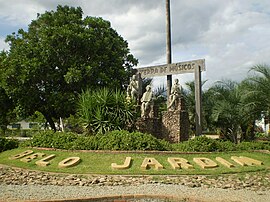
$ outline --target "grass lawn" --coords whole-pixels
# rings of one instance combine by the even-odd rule
[[[157,154],[147,153],[135,153],[94,152],[60,151],[50,151],[28,148],[19,148],[0,153],[0,164],[34,170],[53,172],[65,173],[88,174],[101,174],[142,175],[174,175],[199,174],[214,175],[230,173],[252,172],[269,170],[270,166],[270,155],[262,153],[254,152],[211,153],[203,154],[175,154],[161,153]],[[43,153],[47,156],[53,154],[57,156],[51,160],[51,164],[45,167],[37,166],[35,162],[43,158],[38,158],[27,163],[23,162],[18,159],[10,160],[9,157],[23,152],[27,150],[31,150],[35,152]],[[183,158],[187,159],[191,165],[193,165],[194,169],[180,169],[174,170],[167,160],[168,157]],[[263,162],[263,165],[255,166],[242,166],[231,160],[231,156],[243,156],[258,160]],[[219,167],[213,168],[203,169],[196,164],[193,160],[194,157],[205,157],[210,159],[217,163]],[[142,170],[141,167],[144,158],[154,158],[165,167],[161,170],[156,170],[152,168],[146,170]],[[77,166],[66,168],[59,168],[58,163],[69,157],[80,157],[81,161]],[[126,157],[131,157],[132,159],[130,168],[125,170],[113,170],[111,167],[111,163],[123,164]],[[234,165],[236,167],[228,168],[219,163],[214,159],[217,157],[221,157]]]

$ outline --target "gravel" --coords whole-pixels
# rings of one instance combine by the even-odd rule
[[[261,191],[259,192],[247,190],[233,190],[214,188],[190,188],[186,186],[180,185],[170,185],[158,184],[154,185],[152,184],[148,185],[144,185],[130,186],[94,186],[86,187],[74,186],[36,185],[0,185],[0,200],[6,201],[21,200],[44,200],[69,199],[84,198],[99,197],[121,195],[154,195],[154,194],[179,197],[183,198],[187,198],[196,199],[203,201],[234,201],[257,202],[265,202],[270,201],[270,191]]]
[[[56,174],[12,168],[0,165],[0,201],[52,200],[87,198],[117,196],[120,198],[124,196],[133,196],[132,200],[117,200],[121,201],[168,201],[168,198],[178,197],[177,201],[225,201],[270,202],[270,173],[248,173],[241,176],[233,175],[209,176],[196,175],[188,176],[121,176],[87,175],[83,176],[66,174]],[[164,200],[153,199],[153,195],[163,197]],[[134,196],[139,196],[145,199],[134,199]],[[115,201],[111,199],[105,201]],[[147,197],[152,199],[146,200]]]

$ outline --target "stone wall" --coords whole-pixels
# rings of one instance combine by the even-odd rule
[[[183,141],[188,140],[189,128],[190,127],[188,114],[185,108],[185,104],[183,99],[181,99],[179,103],[178,101],[178,105],[175,110],[170,111],[162,112],[161,117],[158,116],[158,108],[155,106],[152,107],[150,114],[150,118],[143,119],[143,118],[138,119],[136,123],[136,129],[141,132],[145,133],[149,133],[153,135],[158,138],[167,140],[168,141],[173,143],[177,143]]]
[[[158,138],[162,139],[161,126],[161,119],[159,118],[149,118],[143,119],[145,118],[139,118],[136,123],[136,128],[139,132],[151,134]]]

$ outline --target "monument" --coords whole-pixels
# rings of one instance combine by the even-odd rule
[[[139,91],[139,83],[136,79],[136,75],[133,75],[127,88],[127,100],[133,99],[131,100],[137,100]]]
[[[141,99],[141,117],[144,118],[149,118],[149,114],[151,109],[151,105],[153,104],[153,94],[152,89],[150,85],[147,85],[146,87],[146,91],[143,95]]]
[[[175,79],[172,87],[168,97],[167,107],[167,111],[165,111],[160,114],[158,112],[158,106],[155,105],[153,101],[153,97],[151,89],[151,86],[148,86],[146,90],[141,99],[141,119],[137,120],[136,125],[137,130],[142,132],[149,133],[159,138],[165,139],[171,142],[178,142],[188,140],[189,126],[189,118],[188,113],[185,106],[185,102],[181,95],[181,88],[178,79]],[[149,67],[139,68],[137,70],[137,78],[142,78],[160,76],[179,74],[188,73],[195,73],[195,87],[196,115],[196,135],[201,135],[201,71],[205,71],[205,60],[203,59],[196,60],[176,63]],[[138,80],[137,83],[141,83]]]

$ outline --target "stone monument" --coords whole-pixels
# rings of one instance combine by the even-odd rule
[[[131,99],[136,101],[138,99],[139,91],[139,83],[136,79],[136,75],[133,75],[127,88],[127,100],[131,100]]]
[[[175,79],[174,84],[171,89],[170,97],[169,98],[168,107],[167,107],[168,109],[173,111],[176,110],[177,106],[178,106],[181,94],[180,86],[179,84],[179,80],[177,79]]]
[[[149,114],[151,109],[151,105],[153,105],[153,94],[152,89],[150,85],[147,85],[146,87],[146,91],[143,95],[141,99],[141,117],[145,119],[148,118],[149,118]]]
[[[169,100],[168,110],[159,114],[159,106],[155,105],[153,92],[151,87],[152,86],[148,85],[140,100],[141,116],[136,122],[136,129],[141,132],[149,133],[160,139],[164,139],[170,142],[176,143],[181,141],[188,140],[189,126],[189,119],[188,114],[185,108],[184,100],[181,96],[180,84],[178,79],[175,79],[174,84],[172,88]],[[135,76],[133,76],[131,81],[134,83],[138,83]],[[129,86],[127,90],[128,95],[131,95]]]

